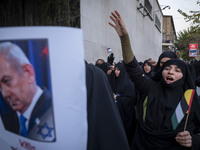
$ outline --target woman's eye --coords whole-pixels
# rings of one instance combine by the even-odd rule
[[[166,66],[165,70],[169,70],[171,68],[167,67]]]
[[[177,69],[176,72],[181,72],[181,70],[179,69]]]

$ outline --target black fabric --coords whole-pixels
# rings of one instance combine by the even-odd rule
[[[200,87],[200,76],[196,78],[195,83],[196,86]]]
[[[112,70],[111,74],[107,76],[111,87],[112,91],[114,91],[115,83],[115,70]]]
[[[160,63],[161,59],[165,57],[170,58],[177,58],[177,56],[174,52],[170,51],[164,51],[159,57],[159,58],[156,65],[154,69],[154,72],[157,72],[161,67],[160,68]]]
[[[143,71],[144,69],[144,68],[146,62],[151,68],[150,72],[148,73],[147,74],[144,70],[144,72],[149,78],[152,78],[154,74],[154,68],[150,62],[148,61],[150,60],[145,60],[142,67],[143,67]]]
[[[115,58],[113,53],[111,53],[107,58],[107,61],[110,65],[114,65],[113,64]]]
[[[195,83],[196,79],[196,74],[195,69],[193,64],[187,64],[187,66],[189,70],[191,77],[194,83]]]
[[[126,136],[120,116],[116,105],[115,104],[112,91],[109,85],[108,80],[105,74],[99,68],[92,65],[86,63],[86,75],[87,97],[87,102],[88,124],[88,133],[87,150],[128,150],[129,148],[128,142]]]
[[[200,87],[200,61],[199,61],[195,63],[194,66],[196,74],[196,78],[195,83],[196,86]]]
[[[125,63],[121,62],[118,63],[114,66],[120,70],[120,73],[118,77],[116,77],[115,84],[114,93],[117,94],[122,95],[120,96],[125,96],[134,97],[135,95],[135,89],[134,85],[131,81],[125,69],[124,64]]]
[[[122,120],[125,130],[129,143],[129,145],[131,145],[133,138],[136,126],[137,120],[136,122],[135,107],[134,103],[135,105],[136,96],[134,84],[131,81],[125,69],[123,62],[119,62],[114,66],[120,70],[120,73],[118,77],[116,77],[114,92],[117,96],[116,101],[117,101],[116,103],[118,107]]]
[[[114,70],[112,71],[110,75],[108,75],[107,74],[107,71],[111,69],[110,67],[111,65],[109,63],[105,62],[104,63],[98,66],[96,67],[98,67],[104,71],[104,72],[107,76],[111,87],[112,90],[114,90],[115,82],[115,74]]]

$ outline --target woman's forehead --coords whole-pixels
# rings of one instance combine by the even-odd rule
[[[167,66],[164,68],[170,67],[171,68],[180,69],[181,71],[181,68],[174,64],[172,64]]]
[[[170,67],[179,68],[176,64],[172,64],[165,67]]]

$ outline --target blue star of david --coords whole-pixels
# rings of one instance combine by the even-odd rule
[[[37,126],[39,127],[39,129],[37,133],[38,134],[40,134],[44,140],[46,137],[52,137],[51,131],[55,128],[53,128],[49,127],[47,123],[43,124],[45,125],[41,125]],[[47,132],[46,133],[46,131],[47,131]]]

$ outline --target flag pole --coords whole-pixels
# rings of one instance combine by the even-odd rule
[[[188,112],[186,119],[184,127],[184,132],[186,129],[186,128],[189,116],[189,114]]]

